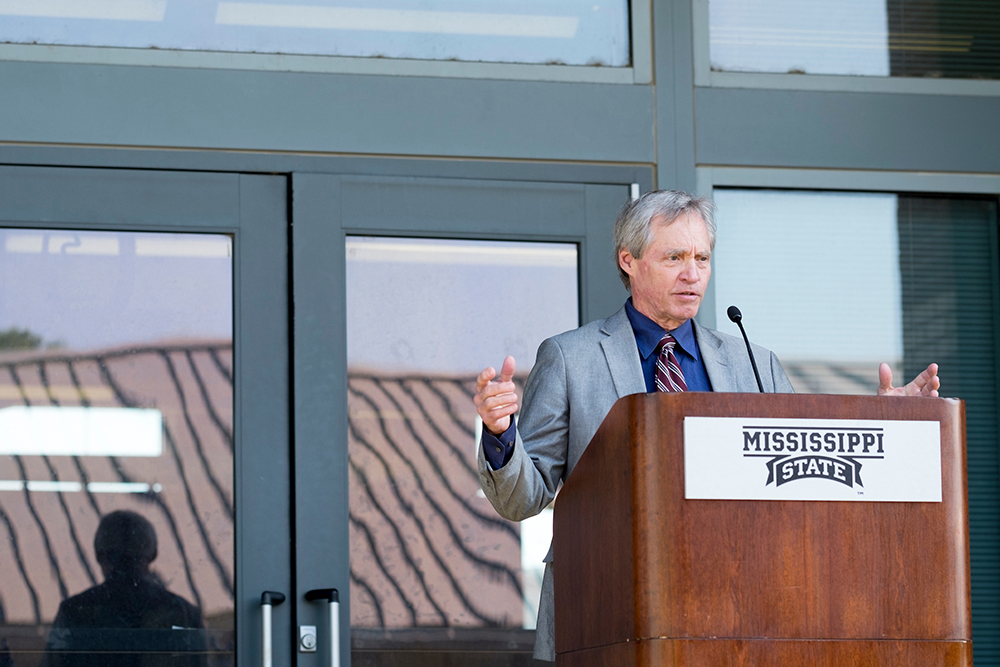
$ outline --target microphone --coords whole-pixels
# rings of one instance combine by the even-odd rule
[[[755,360],[749,341],[742,324],[742,315],[740,311],[735,305],[731,305],[727,310],[727,314],[730,320],[738,325],[744,339],[747,349],[759,391],[764,394],[764,391]]]

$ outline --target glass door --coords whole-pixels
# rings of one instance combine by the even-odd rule
[[[548,514],[517,525],[501,519],[479,491],[475,460],[479,427],[471,398],[476,374],[487,365],[499,366],[507,353],[518,359],[517,381],[524,381],[541,339],[615,312],[625,300],[613,259],[611,229],[617,210],[629,199],[629,185],[407,177],[294,174],[293,179],[293,255],[295,318],[296,580],[299,591],[330,587],[339,590],[340,664],[528,664],[532,651],[541,572],[551,536]],[[325,628],[329,616],[319,604],[298,600],[298,624]],[[331,647],[322,629],[316,654],[299,653],[298,665],[329,665]]]
[[[0,562],[0,663],[18,665],[226,665],[258,663],[261,657],[261,592],[290,593],[288,438],[288,396],[285,178],[67,169],[7,168],[0,170],[0,404]],[[278,607],[273,652],[288,656],[290,616]]]

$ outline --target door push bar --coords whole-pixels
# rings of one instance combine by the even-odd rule
[[[339,596],[338,589],[317,589],[308,591],[304,598],[309,601],[325,600],[329,602],[329,611],[331,646],[331,667],[340,667],[340,647],[339,624]]]
[[[281,604],[285,599],[285,595],[279,592],[270,591],[266,591],[261,594],[262,642],[262,667],[272,667],[272,607]]]

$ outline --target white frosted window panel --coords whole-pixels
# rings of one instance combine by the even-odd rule
[[[888,18],[885,0],[766,0],[762,2],[746,2],[742,0],[709,0],[709,12],[711,67],[718,71],[731,71],[886,76],[890,75]]]
[[[133,493],[144,494],[152,490],[157,493],[161,490],[158,485],[151,486],[145,483],[126,483],[104,482],[92,482],[87,485],[87,490],[92,493]]]
[[[166,235],[137,236],[135,240],[135,252],[137,256],[160,257],[183,257],[228,258],[232,256],[232,241],[229,237],[219,236],[209,236],[201,238],[189,235],[176,238]]]
[[[507,353],[515,356],[519,373],[532,367],[538,344],[545,338],[578,326],[577,249],[571,244],[522,243],[353,237],[347,241],[347,273],[348,357],[351,367],[406,372],[475,374],[488,364],[498,367]]]
[[[621,67],[630,65],[629,16],[627,0],[475,0],[425,0],[417,4],[409,0],[315,0],[311,2],[255,1],[189,3],[171,0],[0,0],[0,41],[22,43],[366,57],[559,64]]]
[[[324,7],[313,5],[290,5],[248,2],[219,2],[216,24],[277,27],[463,35],[496,35],[520,37],[574,38],[579,28],[580,18],[573,16],[552,16],[525,14],[507,14],[343,7]]]
[[[740,307],[750,340],[773,350],[782,361],[891,362],[902,358],[902,315],[897,220],[897,196],[890,194],[876,194],[716,190],[714,198],[718,206],[718,237],[714,263],[717,326],[723,331],[739,336],[738,328],[729,322],[725,311],[731,304]]]
[[[158,409],[30,406],[12,406],[0,409],[0,455],[51,456],[79,456],[156,457],[162,454],[162,415]]]
[[[66,19],[98,19],[118,21],[163,21],[168,0],[0,0],[0,15],[30,17],[42,17]]]

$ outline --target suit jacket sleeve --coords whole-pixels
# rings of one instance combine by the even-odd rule
[[[518,521],[536,515],[552,501],[565,472],[568,458],[569,416],[566,361],[558,341],[548,338],[539,348],[535,364],[526,382],[513,454],[507,464],[494,471],[484,457],[482,445],[478,449],[478,466],[481,485],[485,494],[500,515],[512,521]]]

